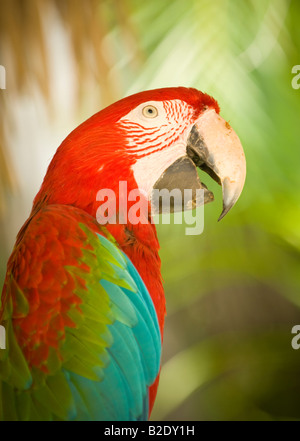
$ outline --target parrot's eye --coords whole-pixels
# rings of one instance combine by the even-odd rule
[[[158,111],[157,108],[151,105],[146,105],[142,110],[143,115],[148,118],[154,118],[158,115]]]

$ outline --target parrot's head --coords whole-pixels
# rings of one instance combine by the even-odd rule
[[[154,197],[155,191],[179,189],[182,193],[186,189],[192,189],[190,200],[183,200],[180,209],[192,208],[198,205],[197,190],[202,190],[202,201],[206,203],[213,200],[213,195],[199,179],[197,168],[208,174],[223,188],[223,209],[220,219],[228,212],[240,196],[246,176],[246,165],[244,153],[239,139],[229,124],[219,114],[220,110],[218,104],[212,97],[193,88],[174,87],[147,91],[124,98],[101,111],[82,124],[69,135],[59,148],[49,167],[42,187],[35,200],[35,205],[41,199],[74,205],[94,213],[96,206],[96,194],[102,188],[109,188],[118,193],[118,183],[124,179],[128,184],[128,190],[138,188],[152,204],[154,212],[161,209]],[[179,207],[172,206],[169,210],[177,211]]]

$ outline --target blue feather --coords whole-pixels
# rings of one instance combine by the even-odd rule
[[[73,372],[66,372],[66,376],[73,394],[77,409],[76,419],[83,420],[104,420],[108,421],[127,420],[144,420],[148,419],[149,404],[148,387],[153,383],[159,372],[161,352],[161,340],[159,327],[153,302],[140,276],[132,263],[127,256],[105,237],[98,235],[99,240],[97,253],[101,253],[101,248],[105,247],[105,253],[110,252],[109,264],[114,270],[116,279],[123,277],[132,290],[104,278],[99,281],[109,298],[109,317],[113,322],[106,325],[107,332],[103,337],[105,341],[109,342],[105,352],[106,365],[102,369],[102,380],[97,382]]]

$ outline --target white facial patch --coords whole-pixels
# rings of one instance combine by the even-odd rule
[[[128,154],[136,156],[136,161],[132,167],[135,179],[138,185],[139,189],[145,191],[149,197],[154,184],[165,170],[174,162],[179,158],[186,155],[186,143],[187,137],[193,123],[193,108],[183,101],[179,100],[170,100],[168,101],[149,101],[141,104],[119,120],[119,125],[127,134],[127,150]]]

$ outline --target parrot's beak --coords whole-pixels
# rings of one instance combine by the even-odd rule
[[[187,143],[187,155],[194,163],[198,167],[207,173],[217,182],[222,185],[223,199],[223,209],[219,219],[220,220],[224,217],[237,201],[242,191],[244,185],[246,174],[246,164],[245,157],[242,146],[238,137],[231,127],[215,110],[210,108],[203,113],[201,115],[195,123],[189,135]]]

